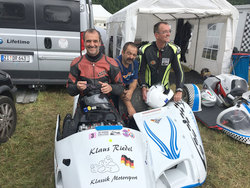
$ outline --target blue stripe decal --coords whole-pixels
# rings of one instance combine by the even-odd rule
[[[179,154],[181,153],[177,154],[176,151],[178,150],[177,143],[177,131],[175,126],[172,120],[168,117],[167,117],[170,124],[171,131],[170,144],[171,151],[175,158],[175,159],[179,158]]]
[[[204,183],[206,179],[201,183],[198,183],[190,185],[188,185],[181,188],[189,188],[201,186],[203,183],[204,185]]]
[[[250,139],[250,136],[245,135],[241,134],[238,133],[228,129],[218,124],[216,125],[230,132],[240,136],[248,138],[246,137],[249,137]]]
[[[124,127],[120,125],[114,125],[110,126],[108,125],[106,126],[98,126],[94,128],[98,131],[103,130],[120,130]]]
[[[151,131],[145,121],[144,126],[144,127],[147,132],[147,133],[149,136],[158,146],[160,148],[163,155],[170,159],[174,159],[173,158],[170,152],[167,147],[166,147],[164,143],[162,143],[160,139]]]
[[[250,113],[250,109],[249,106],[243,103],[243,106],[247,109],[248,113]]]
[[[193,111],[195,112],[199,110],[199,94],[197,86],[194,84],[192,84],[194,88],[194,101],[193,105],[192,110]]]
[[[157,142],[156,142],[152,136],[150,134],[148,130],[148,124],[147,126],[146,122],[144,122],[144,127],[148,135],[158,146],[163,153],[164,151],[164,150],[162,146]]]
[[[170,159],[178,159],[180,156],[180,150],[177,154],[178,149],[177,142],[177,130],[175,125],[172,120],[168,117],[167,116],[168,122],[169,120],[171,130],[170,143],[170,151],[168,148],[152,131],[147,124],[145,120],[144,122],[144,126],[145,130],[148,135],[157,145],[160,149],[162,153],[161,154]]]

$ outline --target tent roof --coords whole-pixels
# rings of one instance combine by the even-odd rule
[[[233,15],[235,11],[237,11],[235,7],[234,7],[229,3],[225,0],[181,0],[138,0],[117,12],[113,16],[109,18],[108,22],[109,22],[127,19],[125,17],[140,13],[143,14],[153,14],[162,20],[174,19],[183,18],[199,18],[213,16],[228,16]],[[124,15],[126,11],[127,12],[127,16]]]
[[[107,39],[114,35],[113,46],[117,49],[113,51],[113,55],[117,55],[116,51],[128,41],[133,41],[136,39],[136,35],[143,40],[150,41],[154,40],[153,33],[148,33],[149,29],[153,28],[153,24],[161,20],[164,21],[169,21],[169,23],[174,23],[181,18],[192,22],[197,26],[195,31],[197,43],[194,43],[194,50],[191,54],[194,67],[196,69],[195,65],[202,64],[198,62],[201,58],[202,50],[198,47],[198,43],[205,41],[205,32],[207,29],[207,24],[212,23],[223,23],[223,35],[220,40],[221,42],[220,50],[221,52],[216,60],[219,65],[214,66],[214,70],[218,72],[228,73],[230,68],[230,61],[234,44],[239,16],[239,11],[226,0],[138,0],[120,10],[107,19]],[[197,36],[203,37],[201,39]],[[206,61],[202,61],[204,64]]]
[[[110,13],[100,5],[98,4],[93,4],[93,11],[94,19],[103,20],[105,20],[106,22],[107,18],[108,18],[113,15]]]

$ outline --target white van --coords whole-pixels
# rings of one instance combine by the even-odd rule
[[[14,84],[19,85],[30,85],[65,84],[68,76],[71,61],[80,54],[83,49],[81,46],[82,38],[80,41],[80,31],[84,31],[89,28],[93,27],[93,16],[91,0],[5,0],[0,0],[0,69],[10,74]]]

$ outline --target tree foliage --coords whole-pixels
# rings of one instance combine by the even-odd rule
[[[131,3],[135,1],[136,0],[93,0],[93,4],[100,4],[108,11],[113,14],[114,13],[118,11]]]
[[[250,1],[248,0],[226,0],[229,2],[233,5],[237,5],[250,4]]]
[[[113,14],[123,8],[132,3],[136,1],[137,0],[92,0],[93,4],[100,4],[108,11]],[[233,5],[237,5],[250,4],[249,0],[226,0]]]

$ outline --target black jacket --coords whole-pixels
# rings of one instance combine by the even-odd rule
[[[141,53],[142,53],[141,63],[140,67],[139,76],[141,84],[145,84],[149,87],[160,82],[164,85],[167,90],[168,90],[169,86],[169,77],[171,68],[173,68],[175,74],[176,82],[175,80],[176,85],[176,89],[183,88],[184,82],[184,74],[181,66],[180,59],[180,48],[176,45],[172,43],[168,43],[163,49],[159,50],[156,45],[156,42],[153,42],[142,47]]]

